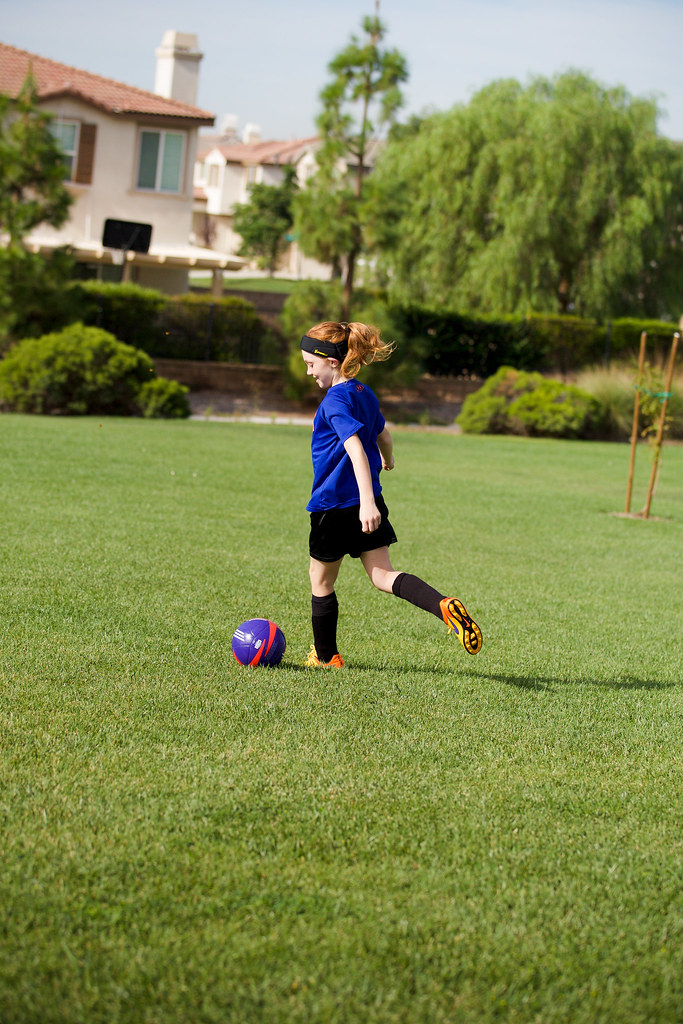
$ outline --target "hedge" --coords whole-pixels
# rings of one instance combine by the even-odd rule
[[[421,342],[425,350],[424,370],[432,374],[487,378],[503,365],[514,366],[518,369],[564,374],[616,358],[625,359],[637,354],[641,331],[646,330],[651,353],[659,358],[668,351],[676,325],[664,322],[621,319],[605,324],[570,316],[531,314],[525,317],[476,318],[418,307],[392,308],[391,315],[403,338]]]
[[[132,284],[120,284],[89,281],[74,283],[71,287],[75,296],[80,320],[86,325],[100,328],[112,334],[121,341],[146,352],[160,334],[158,319],[166,301],[165,297],[157,291]]]
[[[217,298],[190,294],[172,297],[132,284],[115,284],[91,281],[72,284],[80,319],[86,324],[107,330],[122,341],[157,357],[249,363],[282,363],[284,358],[281,337],[262,321],[251,303],[236,297]]]

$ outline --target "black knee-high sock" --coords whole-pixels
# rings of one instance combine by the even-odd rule
[[[440,603],[444,596],[416,576],[401,572],[396,578],[392,586],[392,590],[395,595],[442,619]]]
[[[322,662],[329,662],[334,655],[338,653],[337,642],[338,602],[336,594],[334,590],[330,595],[319,597],[312,595],[312,625],[316,655]]]

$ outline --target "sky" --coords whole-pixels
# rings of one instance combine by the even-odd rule
[[[241,0],[205,0],[193,3],[173,0],[0,0],[0,41],[150,91],[154,90],[155,52],[167,28],[197,34],[202,55],[197,106],[216,114],[218,126],[223,115],[236,115],[240,131],[247,123],[259,125],[263,138],[284,140],[314,135],[320,92],[328,79],[327,64],[360,28],[363,16],[374,13],[374,0]],[[383,46],[398,49],[407,60],[410,76],[405,88],[402,117],[467,103],[478,89],[499,78],[514,78],[524,84],[535,75],[550,77],[572,68],[585,71],[604,86],[623,85],[634,96],[655,98],[664,113],[658,124],[662,134],[683,141],[683,79],[680,49],[683,38],[683,0],[380,0],[380,16],[388,29]]]

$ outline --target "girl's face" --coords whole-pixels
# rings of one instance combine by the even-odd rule
[[[305,351],[301,353],[307,368],[307,375],[313,377],[321,389],[326,390],[343,379],[340,370],[338,360],[322,357]]]

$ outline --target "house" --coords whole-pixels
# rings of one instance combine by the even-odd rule
[[[233,230],[233,217],[235,205],[249,202],[249,188],[254,184],[278,185],[282,180],[284,167],[295,165],[299,183],[302,187],[316,169],[315,153],[318,143],[316,137],[286,141],[262,141],[257,126],[248,124],[240,141],[233,120],[230,116],[224,123],[222,133],[217,136],[200,134],[194,178],[193,237],[198,244],[236,253],[241,245],[241,237]],[[304,256],[293,238],[283,257],[278,271],[280,275],[295,278],[329,278],[331,268]]]
[[[59,246],[70,246],[78,262],[94,275],[112,280],[128,280],[171,293],[187,291],[189,269],[211,270],[218,291],[223,269],[239,269],[244,261],[216,247],[210,249],[192,244],[193,175],[199,128],[214,125],[214,115],[195,107],[200,55],[195,35],[168,31],[157,50],[155,92],[149,92],[0,43],[0,92],[16,98],[29,72],[34,76],[41,107],[55,116],[51,128],[63,147],[68,188],[74,199],[68,222],[58,230],[40,225],[25,241],[33,251],[49,252]]]
[[[283,168],[288,165],[296,166],[297,179],[301,188],[317,170],[316,154],[319,144],[318,137],[280,141],[261,141],[257,125],[247,125],[240,141],[238,136],[234,117],[229,114],[222,124],[221,135],[200,134],[194,178],[193,237],[198,244],[231,252],[238,252],[242,240],[233,227],[234,205],[249,202],[249,187],[255,183],[278,184],[283,180]],[[307,278],[329,279],[333,268],[304,255],[293,237],[282,258],[277,275],[297,279]],[[358,173],[358,161],[351,153],[339,162],[339,173],[353,182]],[[371,137],[365,155],[364,174],[370,173],[383,143]]]

